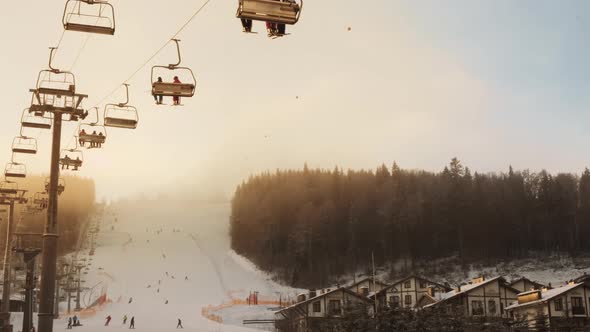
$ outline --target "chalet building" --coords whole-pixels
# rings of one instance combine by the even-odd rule
[[[590,288],[582,283],[575,283],[573,282],[568,285],[553,289],[534,290],[518,294],[518,301],[512,305],[508,306],[506,309],[514,321],[514,331],[544,330],[551,331],[577,331],[581,328],[586,332],[590,327],[590,316],[588,310],[590,302]]]
[[[367,297],[376,293],[388,287],[389,285],[382,282],[376,279],[375,280],[371,277],[363,279],[352,284],[346,288],[360,295]]]
[[[487,280],[484,277],[472,280],[469,284],[457,287],[456,289],[441,295],[436,303],[426,306],[427,307],[444,306],[464,311],[465,316],[470,317],[495,318],[508,317],[504,309],[515,302],[519,291],[513,288],[501,277],[497,277]]]
[[[438,295],[443,294],[451,290],[451,288],[418,276],[408,276],[377,292],[376,296],[378,308],[391,307],[399,307],[420,308],[438,301],[437,299]]]
[[[512,281],[509,285],[513,288],[518,290],[521,292],[527,292],[533,290],[540,290],[548,287],[540,283],[533,281],[530,280],[524,277],[520,278]]]
[[[325,331],[325,324],[329,324],[332,321],[341,319],[351,313],[358,312],[358,310],[368,310],[372,312],[372,301],[365,296],[359,294],[347,288],[341,287],[322,294],[317,294],[313,290],[309,295],[304,294],[300,295],[297,303],[281,310],[275,312],[275,326],[278,332],[306,332]]]

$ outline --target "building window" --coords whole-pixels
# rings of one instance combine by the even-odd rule
[[[420,288],[423,289],[427,288],[427,283],[425,281],[421,280],[420,283]]]
[[[398,308],[400,305],[400,297],[398,296],[391,296],[390,298],[390,302],[393,308]]]
[[[410,306],[412,303],[412,296],[410,295],[405,295],[405,299],[404,302],[406,306]]]
[[[472,300],[472,315],[475,316],[479,316],[484,314],[483,305],[482,301],[478,300],[474,300],[473,302]]]
[[[317,301],[313,303],[313,312],[316,313],[320,313],[321,311],[321,302],[319,301]]]
[[[331,300],[330,299],[328,309],[329,307],[329,315],[340,315],[341,313],[341,304],[340,300]]]
[[[411,288],[411,280],[409,280],[404,283],[404,288],[408,289]]]
[[[583,303],[583,298],[581,297],[573,297],[571,298],[572,308],[572,314],[577,315],[585,315],[585,309]]]
[[[554,300],[554,310],[557,311],[563,311],[563,305],[561,297],[560,299],[558,299]]]
[[[493,300],[489,300],[488,303],[488,311],[491,315],[495,315],[497,312],[496,301]]]

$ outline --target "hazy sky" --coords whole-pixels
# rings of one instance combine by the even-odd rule
[[[269,40],[264,34],[244,35],[235,14],[238,1],[214,0],[181,35],[184,64],[193,68],[199,82],[196,98],[184,101],[184,108],[156,107],[150,94],[149,67],[144,68],[131,82],[131,102],[141,110],[138,130],[110,129],[104,149],[85,152],[85,165],[79,174],[96,179],[99,198],[168,191],[194,186],[194,190],[215,187],[227,192],[248,174],[270,169],[300,167],[305,162],[314,167],[370,168],[396,160],[403,167],[439,170],[455,155],[476,171],[500,171],[509,167],[578,172],[590,163],[590,131],[584,129],[590,121],[590,48],[587,44],[587,33],[590,29],[590,5],[589,1],[437,0],[324,0],[306,1],[301,20],[296,26],[287,28],[293,34],[280,40]],[[205,0],[111,0],[117,11],[117,31],[114,37],[67,32],[55,62],[58,67],[67,69],[74,63],[78,91],[91,95],[85,106],[93,106],[158,49]],[[3,44],[0,64],[4,79],[0,83],[4,104],[0,119],[0,150],[8,162],[12,137],[17,135],[21,111],[31,103],[28,89],[34,86],[38,71],[47,67],[48,47],[56,44],[62,32],[61,19],[64,1],[6,2],[0,28]],[[50,132],[41,134],[39,155],[25,158],[30,172],[39,173],[48,171]],[[175,61],[175,50],[172,44],[150,64],[167,64]],[[69,123],[64,131],[64,145],[68,144],[75,127]],[[263,32],[263,23],[255,22],[255,30]],[[124,90],[108,101],[117,102]]]

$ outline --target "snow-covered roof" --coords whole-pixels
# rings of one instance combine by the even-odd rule
[[[499,276],[478,283],[474,283],[460,286],[460,291],[453,290],[446,293],[443,293],[436,297],[439,302],[425,306],[425,308],[432,306],[444,301],[447,301],[460,295],[490,283],[501,279],[503,277]]]
[[[541,298],[537,300],[524,303],[520,304],[519,303],[515,303],[507,307],[506,306],[506,310],[511,310],[517,308],[545,302],[553,298],[561,295],[565,293],[583,285],[581,282],[577,284],[570,284],[562,287],[556,288],[541,292]],[[520,293],[519,295],[523,295],[531,292]]]

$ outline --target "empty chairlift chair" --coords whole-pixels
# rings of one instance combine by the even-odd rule
[[[114,8],[109,2],[102,0],[68,0],[65,7],[62,22],[65,30],[106,35],[114,35],[115,31],[115,15]]]
[[[103,117],[104,119],[104,126],[109,127],[129,129],[136,129],[138,124],[139,118],[137,109],[133,106],[128,105],[129,99],[129,95],[128,86],[129,85],[125,84],[126,92],[126,100],[124,103],[114,104],[109,104],[105,105]]]
[[[5,175],[6,178],[25,178],[26,176],[26,167],[24,164],[13,162],[6,164],[4,176]]]
[[[35,138],[31,138],[23,136],[18,136],[20,137],[15,137],[12,144],[12,153],[31,154],[36,154],[37,150],[37,142]]]
[[[30,112],[29,109],[24,109],[21,119],[21,126],[26,128],[47,129],[51,129],[52,123],[52,118],[44,116],[44,112],[40,112],[36,114]],[[47,113],[50,114],[52,113]]]
[[[18,191],[18,184],[15,182],[7,181],[4,181],[0,182],[0,198],[5,197],[13,197],[17,195]]]
[[[302,0],[298,3],[294,0],[239,0],[239,5],[236,16],[241,19],[246,20],[254,20],[282,24],[294,25],[298,22],[302,11],[303,4]]]
[[[60,156],[59,162],[63,169],[61,170],[66,169],[74,171],[78,171],[83,164],[83,155],[81,151],[73,149],[67,150],[62,150]]]
[[[76,92],[76,81],[73,73],[66,71],[62,71],[52,67],[52,60],[54,52],[57,48],[51,48],[49,60],[49,69],[39,71],[39,73],[35,89],[28,90],[32,93],[31,107],[30,105],[29,112],[37,116],[53,112],[57,110],[68,115],[72,118],[84,117],[84,111],[80,106],[82,102],[87,96]]]
[[[152,95],[157,98],[161,96],[164,97],[193,97],[196,90],[196,79],[192,70],[187,67],[181,67],[181,55],[180,51],[179,40],[173,39],[176,44],[178,56],[178,60],[176,64],[170,64],[167,66],[156,66],[152,67],[151,75],[152,89]],[[181,83],[175,82],[173,81],[176,76]]]

